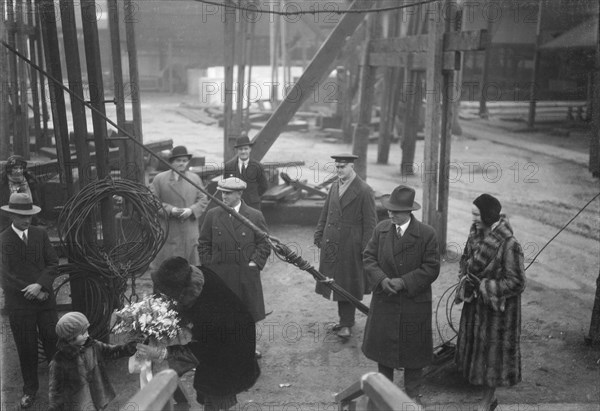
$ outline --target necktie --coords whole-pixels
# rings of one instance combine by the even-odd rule
[[[27,245],[27,237],[25,232],[23,232],[22,238],[23,242]]]
[[[401,238],[402,236],[402,230],[400,226],[398,226],[396,227],[398,238]]]
[[[242,164],[241,171],[241,175],[244,176],[246,171],[246,164],[244,161]]]

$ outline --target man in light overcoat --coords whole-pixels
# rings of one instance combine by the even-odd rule
[[[362,254],[377,221],[373,191],[355,172],[353,163],[357,156],[350,154],[340,154],[332,157],[335,161],[338,179],[333,182],[320,215],[313,243],[320,248],[320,260],[319,271],[328,277],[359,300],[370,291],[363,270]],[[315,291],[323,297],[337,301],[339,321],[333,328],[341,339],[348,339],[351,335],[351,330],[355,322],[355,308],[352,303],[332,292],[330,288],[321,283],[317,283]]]
[[[184,258],[192,265],[199,265],[198,247],[199,227],[199,219],[208,204],[207,196],[200,190],[195,187],[172,170],[167,170],[155,176],[150,187],[151,191],[157,196],[162,203],[165,229],[168,222],[168,236],[166,242],[150,265],[151,270],[156,270],[165,259],[175,256],[180,256]],[[186,170],[191,156],[184,146],[178,146],[173,148],[169,161],[173,167],[200,187],[204,188],[200,177],[196,174]]]
[[[394,369],[404,368],[404,383],[406,393],[418,402],[422,377],[422,369],[430,364],[433,354],[432,327],[432,294],[431,285],[439,275],[440,265],[439,248],[434,228],[416,220],[411,211],[420,209],[420,205],[414,201],[415,192],[412,188],[402,185],[395,188],[391,195],[384,196],[380,201],[387,210],[390,218],[379,223],[375,228],[372,236],[364,252],[364,260],[365,271],[373,290],[373,294],[365,328],[362,350],[366,357],[378,363],[378,371],[393,381]]]

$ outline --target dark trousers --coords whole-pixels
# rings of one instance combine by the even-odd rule
[[[355,306],[351,303],[347,301],[338,301],[338,312],[340,320],[338,324],[342,327],[352,327],[355,322],[355,316],[356,310]]]
[[[57,339],[55,329],[58,320],[56,311],[52,310],[35,311],[25,310],[13,311],[8,314],[10,326],[18,353],[21,371],[24,384],[23,389],[23,394],[35,395],[39,389],[38,374],[38,338],[41,340],[47,361],[51,361],[56,351],[56,347]]]
[[[405,368],[404,371],[404,383],[405,391],[408,396],[412,398],[416,398],[420,394],[420,390],[422,382],[422,368],[413,369]],[[391,381],[393,382],[394,369],[378,363],[378,372],[382,374]]]

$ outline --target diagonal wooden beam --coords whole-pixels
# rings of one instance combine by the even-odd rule
[[[250,156],[257,161],[261,160],[277,139],[283,128],[312,93],[313,89],[331,72],[334,63],[348,36],[352,34],[364,19],[366,13],[348,13],[343,16],[322,45],[297,82],[290,91],[288,95],[276,109],[262,129],[258,133]],[[376,5],[378,1],[366,0],[355,0],[349,5],[348,10],[356,10],[369,9]]]

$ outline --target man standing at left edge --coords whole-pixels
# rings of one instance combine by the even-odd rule
[[[20,403],[21,408],[28,408],[32,406],[39,388],[38,371],[38,337],[42,343],[46,360],[50,363],[56,351],[57,338],[55,331],[57,320],[56,304],[53,292],[53,283],[58,273],[57,269],[59,261],[56,253],[45,230],[31,225],[32,217],[41,211],[40,207],[33,205],[31,197],[24,193],[12,193],[8,205],[2,205],[1,210],[8,213],[12,220],[12,224],[0,233],[0,246],[2,251],[1,264],[1,283],[4,293],[5,307],[18,354],[23,381],[23,393]]]
[[[334,160],[338,179],[332,183],[318,222],[313,242],[320,250],[320,272],[334,281],[358,300],[362,300],[364,294],[370,293],[368,283],[363,272],[363,251],[371,236],[377,220],[373,191],[354,171],[354,160],[359,157],[350,153],[331,156]],[[355,320],[356,307],[343,297],[333,293],[333,299],[338,305],[339,323],[332,327],[339,337],[345,340],[350,338]],[[318,281],[315,292],[328,299],[332,297],[332,290]]]
[[[150,187],[151,190],[163,204],[163,216],[169,226],[168,237],[164,245],[150,265],[150,270],[155,271],[165,259],[175,256],[180,256],[186,259],[191,265],[196,266],[200,264],[198,253],[199,218],[207,207],[208,202],[207,197],[202,191],[195,187],[172,170],[167,170],[155,176]],[[196,174],[186,170],[192,155],[188,153],[185,146],[175,146],[172,151],[169,162],[173,168],[184,175],[198,186],[204,188],[200,177]]]

